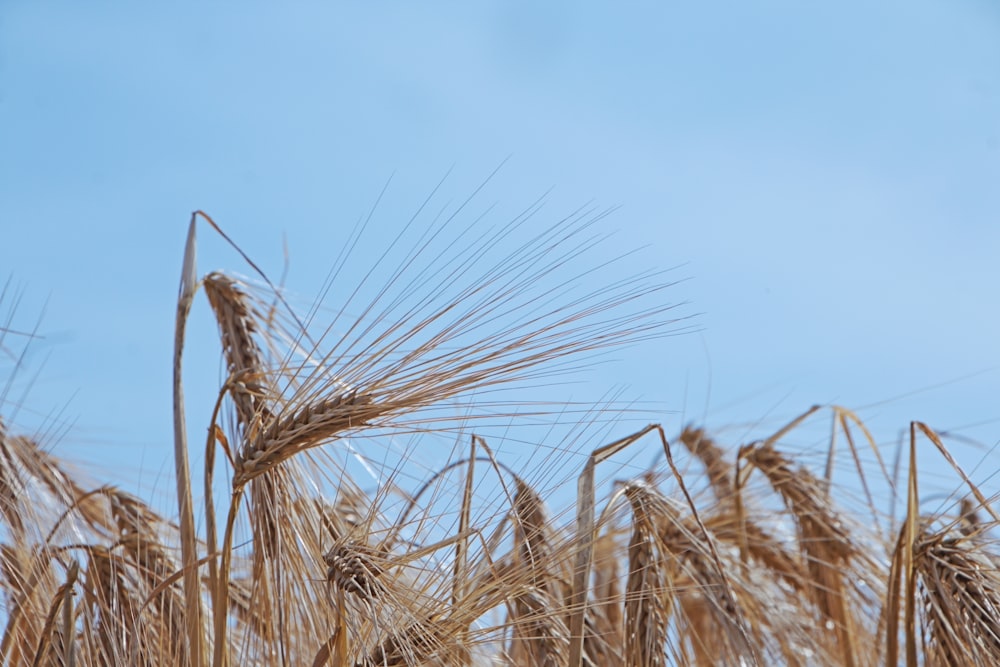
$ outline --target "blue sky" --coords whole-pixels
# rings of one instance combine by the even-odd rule
[[[702,421],[735,441],[762,436],[813,403],[839,403],[859,410],[882,441],[893,442],[911,418],[977,440],[983,447],[955,442],[960,459],[983,479],[997,468],[1000,296],[1000,9],[986,1],[842,3],[527,3],[41,3],[5,0],[0,6],[0,275],[16,286],[18,328],[31,328],[44,308],[41,333],[0,410],[15,426],[45,434],[53,451],[97,469],[99,477],[170,490],[170,342],[184,233],[192,209],[207,210],[271,275],[281,274],[285,242],[291,263],[287,284],[309,302],[355,223],[392,179],[374,222],[375,240],[397,228],[450,168],[444,198],[462,199],[510,155],[483,199],[513,213],[552,187],[545,211],[553,220],[588,201],[619,208],[604,224],[616,233],[607,253],[641,246],[643,267],[675,268],[671,299],[685,302],[700,332],[622,351],[575,394],[598,397],[617,386],[675,432],[684,420]],[[219,373],[213,326],[201,301],[191,324],[192,348],[189,398],[196,404],[214,399]],[[233,252],[203,228],[200,240],[200,269],[247,269]],[[802,448],[820,451],[826,421],[816,437],[802,437]]]

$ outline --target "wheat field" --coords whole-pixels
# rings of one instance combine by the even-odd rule
[[[112,485],[92,487],[32,437],[0,425],[0,511],[3,523],[0,569],[5,622],[0,659],[6,665],[352,666],[363,667],[526,665],[550,667],[694,665],[1000,665],[1000,559],[990,532],[998,518],[987,499],[950,457],[938,434],[920,422],[910,424],[908,472],[896,476],[863,422],[847,407],[811,408],[764,440],[722,443],[709,425],[691,425],[671,434],[658,424],[616,432],[598,444],[583,437],[601,406],[588,411],[518,400],[507,389],[547,381],[620,346],[657,343],[685,326],[666,303],[669,285],[658,272],[617,277],[599,292],[583,295],[535,288],[564,270],[581,271],[598,216],[590,214],[536,229],[495,264],[483,258],[528,228],[472,239],[419,271],[404,261],[372,301],[335,311],[330,324],[316,328],[312,312],[297,312],[273,283],[223,272],[197,273],[195,228],[221,231],[206,214],[192,216],[178,297],[174,362],[175,465],[178,507],[164,512]],[[214,316],[225,373],[210,422],[188,428],[183,397],[183,354],[188,312],[202,295]],[[479,426],[521,419],[578,422],[569,436],[594,445],[585,460],[541,454],[534,469],[515,469]],[[457,442],[447,463],[406,485],[401,463],[375,478],[360,478],[355,463],[387,438],[413,437],[409,452],[416,461],[428,436]],[[850,462],[855,490],[800,462],[785,442],[805,422],[831,420],[830,453]],[[961,504],[935,515],[922,514],[917,444],[944,459],[962,482]],[[619,455],[635,451],[657,454],[646,470],[616,467]],[[879,504],[881,487],[905,497],[903,516],[894,517]],[[570,480],[570,501],[553,507],[555,478]],[[188,459],[205,457],[199,480]]]

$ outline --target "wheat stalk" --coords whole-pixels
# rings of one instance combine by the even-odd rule
[[[185,248],[176,315],[173,376],[174,435],[174,454],[182,556],[181,564],[184,571],[184,586],[186,625],[186,637],[191,656],[191,667],[202,667],[205,654],[205,645],[203,628],[201,591],[195,564],[198,559],[196,534],[185,419],[182,374],[182,363],[186,322],[194,297],[197,284],[196,261],[196,213],[192,214]]]

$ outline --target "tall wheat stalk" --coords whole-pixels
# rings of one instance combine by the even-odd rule
[[[187,318],[192,306],[197,285],[196,252],[196,230],[197,212],[191,218],[185,247],[176,316],[173,375],[174,449],[175,471],[179,516],[185,603],[186,635],[192,667],[203,667],[205,639],[202,622],[202,602],[199,576],[195,566],[197,559],[197,541],[188,455],[187,432],[185,417],[182,375],[182,362]]]

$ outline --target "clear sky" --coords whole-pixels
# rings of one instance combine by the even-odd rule
[[[396,3],[387,2],[87,3],[1,0],[0,16],[0,277],[12,281],[2,307],[18,306],[12,325],[41,331],[0,410],[16,427],[42,433],[57,454],[97,467],[97,476],[171,490],[170,376],[174,309],[185,231],[191,210],[207,210],[272,276],[280,275],[287,242],[290,287],[309,303],[353,227],[392,179],[363,252],[374,252],[451,168],[443,198],[462,199],[505,158],[511,157],[482,197],[513,213],[552,187],[545,213],[553,220],[588,201],[620,208],[602,224],[617,233],[609,252],[641,246],[643,267],[675,268],[671,299],[684,303],[700,332],[622,351],[590,376],[596,396],[619,387],[675,432],[684,421],[704,422],[735,442],[764,435],[815,402],[858,408],[881,441],[892,443],[912,418],[982,443],[953,445],[980,480],[997,469],[1000,383],[1000,8],[992,1],[601,3],[576,2]],[[195,404],[211,403],[219,376],[214,327],[201,300],[191,324],[193,366],[189,397]],[[235,254],[202,228],[199,269],[247,269]],[[826,421],[819,435],[800,444],[819,452]]]

